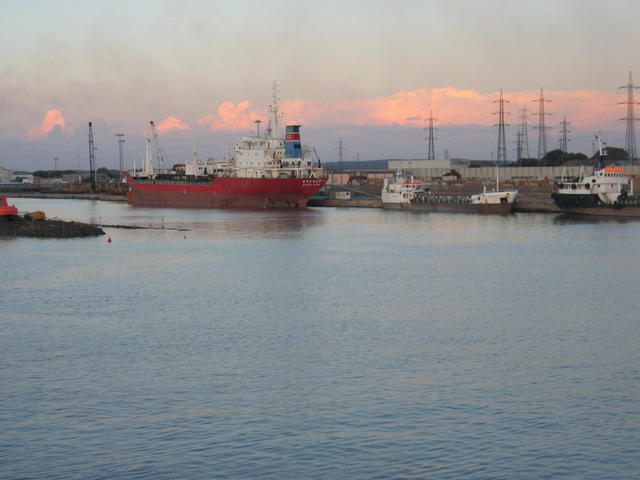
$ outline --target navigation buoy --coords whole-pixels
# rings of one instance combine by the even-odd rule
[[[110,236],[109,236],[107,241],[109,244],[112,243],[112,240]]]

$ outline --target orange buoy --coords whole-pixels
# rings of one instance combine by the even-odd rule
[[[110,236],[109,236],[107,241],[109,244],[112,243],[112,240]]]

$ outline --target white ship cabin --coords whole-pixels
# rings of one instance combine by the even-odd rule
[[[426,189],[422,183],[415,180],[413,176],[405,177],[400,169],[399,169],[391,180],[384,178],[381,196],[383,204],[384,203],[408,204],[417,196],[426,193]]]
[[[252,137],[246,137],[241,143],[234,146],[235,160],[236,167],[240,169],[250,169],[277,168],[284,157],[284,143],[283,139],[274,138]]]
[[[556,184],[556,192],[569,195],[576,195],[595,194],[605,203],[614,203],[622,193],[626,194],[633,195],[633,183],[630,177],[624,173],[624,168],[612,166],[602,168],[593,172],[593,174],[585,177],[582,173],[579,177],[562,177]]]
[[[217,160],[210,158],[207,162],[206,166],[208,174],[223,175],[226,170],[234,166],[234,158],[226,158],[222,160]]]
[[[185,174],[188,176],[204,176],[208,174],[208,165],[200,163],[194,164],[185,164]]]
[[[315,170],[311,153],[308,148],[300,148],[299,156],[294,157],[286,155],[285,150],[286,142],[283,138],[261,137],[246,137],[241,143],[234,146],[234,165],[235,175],[239,177],[260,178],[305,177],[312,175]]]
[[[286,125],[283,138],[279,136],[281,132],[278,127],[280,117],[277,90],[277,85],[274,84],[273,104],[268,108],[272,116],[267,131],[261,137],[260,132],[260,120],[256,120],[256,135],[244,138],[242,142],[233,147],[234,157],[229,163],[229,167],[224,171],[223,175],[250,178],[309,178],[322,177],[324,174],[319,164],[315,166],[312,161],[311,151],[301,145],[300,129],[301,125],[297,124]]]
[[[518,194],[517,190],[487,192],[485,187],[483,193],[472,195],[469,198],[469,202],[473,204],[512,204],[516,201]]]

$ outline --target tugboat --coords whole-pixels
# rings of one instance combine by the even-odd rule
[[[556,178],[554,182],[554,189],[551,195],[555,203],[564,213],[571,214],[609,216],[640,217],[640,196],[634,194],[632,178],[624,173],[624,168],[616,166],[604,166],[606,154],[603,148],[603,143],[600,137],[596,136],[598,143],[598,159],[592,175],[588,176],[581,174],[576,177],[564,177]]]

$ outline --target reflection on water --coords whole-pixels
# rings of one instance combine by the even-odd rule
[[[326,215],[319,209],[271,210],[233,209],[181,209],[134,207],[122,202],[107,202],[84,200],[16,199],[20,209],[26,211],[43,210],[49,218],[80,221],[102,225],[129,225],[155,228],[188,229],[193,231],[192,235],[224,237],[274,237],[299,233],[309,228],[319,226],[326,221]],[[118,229],[105,227],[109,234]]]
[[[320,212],[311,210],[290,212],[286,211],[261,211],[257,212],[247,211],[226,211],[205,221],[166,221],[164,225],[173,225],[191,229],[200,234],[205,233],[209,236],[222,237],[247,237],[252,238],[285,236],[298,233],[308,228],[320,226],[326,221],[326,216]]]
[[[608,216],[565,214],[561,214],[554,216],[553,223],[559,225],[578,224],[596,224],[617,223],[640,222],[640,217],[630,217]]]

